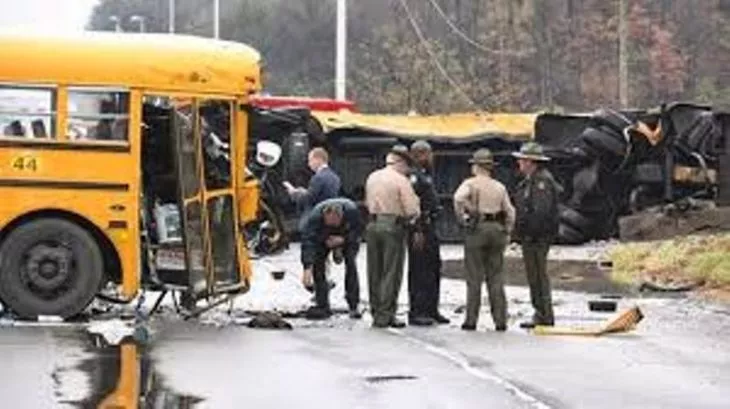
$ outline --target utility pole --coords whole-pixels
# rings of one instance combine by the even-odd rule
[[[335,88],[336,100],[346,100],[346,0],[337,0],[336,25],[336,57]]]
[[[214,6],[213,12],[214,36],[215,40],[220,38],[220,1],[218,0],[213,0],[214,3],[213,8]]]
[[[619,97],[621,108],[625,109],[628,108],[629,103],[628,70],[628,31],[626,17],[627,19],[626,0],[618,0],[619,8],[619,24],[618,28],[619,32]]]
[[[168,5],[168,15],[169,33],[172,33],[171,34],[175,32],[175,0],[169,0]]]

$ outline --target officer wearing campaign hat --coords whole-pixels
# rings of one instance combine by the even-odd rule
[[[368,176],[365,186],[365,200],[370,218],[366,232],[369,297],[374,327],[380,328],[391,327],[401,328],[406,324],[396,319],[397,299],[401,287],[405,257],[405,241],[407,230],[411,228],[420,214],[420,206],[419,199],[406,175],[409,171],[411,159],[406,146],[396,145],[387,154],[385,167],[375,171]]]
[[[545,155],[542,147],[533,141],[522,145],[521,150],[512,154],[517,159],[520,172],[525,177],[518,185],[515,195],[515,202],[517,214],[516,233],[521,243],[523,257],[534,313],[532,320],[521,324],[522,328],[531,328],[537,325],[554,326],[554,318],[550,284],[546,269],[549,248],[558,231],[558,202],[561,188],[544,165],[550,158]]]
[[[476,329],[481,301],[481,285],[486,281],[492,318],[496,330],[501,332],[507,330],[507,304],[504,287],[503,268],[504,253],[515,218],[515,211],[505,186],[490,175],[495,161],[490,150],[483,148],[476,151],[469,162],[472,166],[473,176],[465,180],[457,189],[454,195],[454,207],[455,213],[465,226],[464,254],[467,286],[467,300],[466,315],[461,328],[470,332]]]

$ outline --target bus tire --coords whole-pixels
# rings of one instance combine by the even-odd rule
[[[34,319],[41,315],[59,316],[65,318],[72,317],[82,312],[92,300],[100,287],[104,276],[104,266],[102,254],[98,244],[90,233],[73,222],[57,218],[41,218],[24,223],[9,233],[0,247],[0,295],[9,309],[23,319]]]
[[[621,135],[624,129],[632,124],[631,120],[629,119],[621,113],[610,109],[601,109],[594,113],[593,118],[594,123],[607,126]]]

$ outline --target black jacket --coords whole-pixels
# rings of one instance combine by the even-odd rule
[[[323,201],[329,199],[338,197],[341,187],[341,181],[338,175],[329,167],[325,167],[313,175],[310,180],[308,188],[306,193],[297,200],[302,207],[304,211],[308,211]]]
[[[560,193],[562,189],[547,169],[539,169],[536,173],[520,182],[514,196],[514,200],[516,211],[516,223],[515,230],[516,236],[524,242],[552,242],[558,233],[559,223],[558,205]]]
[[[418,168],[411,171],[410,175],[410,179],[412,186],[420,201],[420,205],[421,215],[418,221],[417,228],[424,229],[428,225],[434,222],[439,213],[441,208],[433,179],[426,169]]]
[[[316,255],[324,248],[326,239],[330,236],[335,235],[345,236],[345,243],[346,255],[350,252],[355,252],[360,243],[360,238],[363,230],[360,211],[356,204],[350,200],[345,198],[335,198],[323,201],[316,205],[302,221],[300,226],[301,234],[301,261],[305,269],[314,265]],[[332,204],[338,204],[342,206],[343,210],[343,223],[338,227],[330,227],[325,225],[323,215],[323,211],[326,206]]]

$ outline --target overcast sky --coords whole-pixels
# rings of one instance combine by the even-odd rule
[[[4,0],[2,6],[2,11],[0,15],[0,29],[7,29],[14,30],[20,28],[36,31],[53,32],[71,32],[83,30],[87,22],[93,7],[99,0]]]

